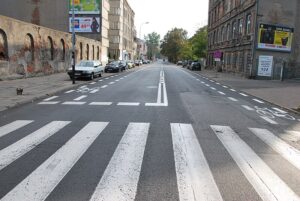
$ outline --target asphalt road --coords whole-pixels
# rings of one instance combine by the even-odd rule
[[[300,117],[285,111],[256,98],[206,78],[200,75],[167,63],[158,63],[130,72],[121,73],[104,79],[99,78],[78,88],[60,93],[52,97],[5,111],[0,113],[0,200],[29,201],[39,200],[56,201],[83,201],[88,200],[127,201],[134,200],[143,201],[164,200],[168,201],[185,200],[235,200],[239,201],[274,200],[300,201]]]

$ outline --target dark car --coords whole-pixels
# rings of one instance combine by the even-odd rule
[[[126,61],[120,61],[119,64],[122,70],[124,70],[128,69],[128,66]]]
[[[185,67],[187,67],[188,63],[188,61],[186,60],[182,62],[182,66]]]
[[[106,74],[108,72],[120,72],[122,71],[122,67],[120,66],[120,62],[116,61],[113,61],[109,63],[105,66],[105,70]]]
[[[197,70],[201,71],[201,66],[200,62],[196,61],[195,61],[191,63],[190,69],[193,70]]]

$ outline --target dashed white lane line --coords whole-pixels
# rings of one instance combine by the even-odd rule
[[[121,80],[118,79],[116,80],[115,81],[115,82],[119,82]]]
[[[201,81],[202,84],[205,84],[205,82]]]
[[[236,90],[234,89],[230,89],[231,91],[236,92]]]
[[[66,94],[74,92],[76,90],[68,90],[70,91],[65,92]]]
[[[220,83],[216,82],[217,85],[220,85]]]
[[[123,78],[123,77],[119,79],[121,80],[125,78]]]
[[[238,100],[232,97],[228,97],[228,99],[230,99],[232,101],[237,102]]]
[[[253,101],[263,104],[264,102],[260,100],[256,99],[252,99]]]
[[[101,106],[107,106],[112,105],[112,102],[93,102],[88,105]]]
[[[110,78],[105,78],[107,80]]]
[[[213,90],[215,90],[217,89],[213,87],[209,87]]]
[[[217,92],[222,95],[227,95],[223,92],[219,91]]]
[[[245,97],[248,97],[248,95],[243,93],[238,93],[241,95]]]
[[[96,82],[91,82],[90,85],[92,85],[96,84]]]
[[[200,81],[200,79],[197,79],[195,80]]]
[[[216,81],[213,80],[209,80],[209,81],[214,83]]]
[[[83,95],[79,97],[74,99],[74,101],[79,101],[87,97],[87,95]]]
[[[279,124],[277,122],[269,118],[264,116],[259,116],[266,121],[271,124],[275,125]]]
[[[99,82],[103,82],[103,80],[99,80]]]
[[[210,87],[210,85],[209,84],[205,84],[205,86]]]
[[[46,99],[42,100],[44,101],[48,101],[58,98],[58,96],[54,96],[50,97]]]
[[[93,94],[99,91],[99,89],[95,89],[90,92],[92,94]]]
[[[104,88],[108,87],[108,85],[104,85],[100,88]]]
[[[111,82],[109,83],[110,85],[115,84],[115,82]]]
[[[228,88],[228,87],[224,85],[225,86],[221,86],[224,88]]]
[[[82,85],[84,86],[80,86],[79,89],[86,88],[88,86],[86,85]]]
[[[137,102],[120,102],[116,105],[121,106],[138,106],[141,104]]]
[[[40,105],[54,105],[59,103],[59,101],[46,101],[48,102],[43,102],[37,103]]]
[[[87,102],[78,102],[68,101],[61,104],[65,105],[83,105]]]
[[[273,109],[283,114],[287,114],[287,112],[282,110],[278,108],[273,107],[272,109]]]
[[[254,111],[254,109],[246,105],[242,105],[242,107],[249,111]]]

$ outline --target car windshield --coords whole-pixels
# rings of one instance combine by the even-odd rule
[[[81,61],[79,64],[80,67],[93,67],[93,62],[87,61]]]

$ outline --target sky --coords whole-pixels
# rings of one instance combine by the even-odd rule
[[[208,17],[208,0],[127,0],[135,13],[135,24],[137,31],[137,36],[140,37],[140,27],[142,27],[142,37],[147,34],[152,32],[156,32],[160,34],[162,39],[167,32],[173,28],[182,28],[188,31],[188,36],[191,37],[195,32],[199,28],[207,25]],[[149,24],[142,24],[146,22],[149,22]]]

